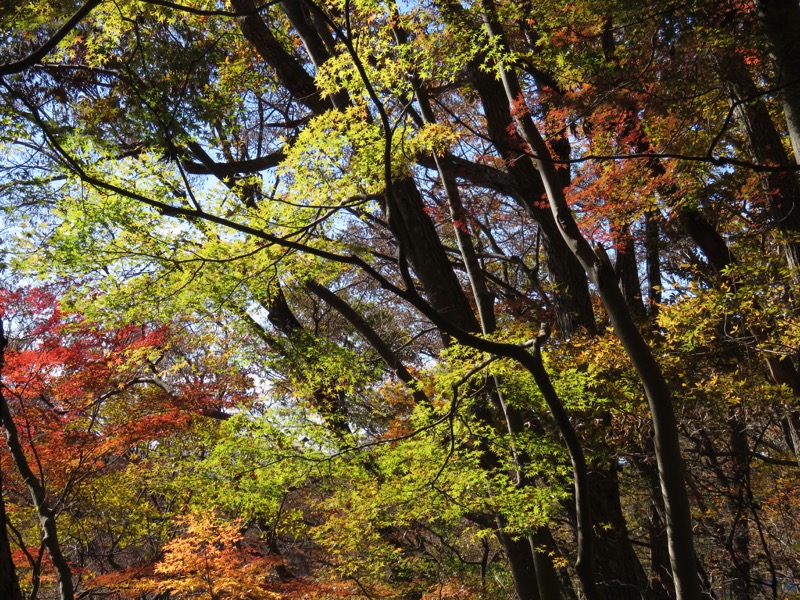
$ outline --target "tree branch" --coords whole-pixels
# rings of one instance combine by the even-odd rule
[[[80,22],[85,17],[95,8],[101,4],[103,0],[89,0],[52,36],[41,46],[27,56],[20,60],[2,65],[0,65],[0,77],[19,73],[35,65],[58,45]]]

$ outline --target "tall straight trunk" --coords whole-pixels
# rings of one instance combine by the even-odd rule
[[[567,600],[577,600],[577,596],[574,590],[570,575],[565,567],[555,568],[556,551],[557,545],[551,530],[546,527],[538,527],[527,537],[534,557],[540,593],[543,600],[545,600],[554,594],[549,590],[559,590],[561,596]]]
[[[635,250],[634,238],[630,235],[630,225],[626,224],[615,234],[616,258],[614,267],[619,283],[620,289],[632,313],[638,317],[645,315],[645,309],[642,299],[641,286],[638,273],[638,263]]]
[[[740,410],[733,407],[729,409],[728,423],[732,463],[728,480],[728,493],[727,497],[728,509],[732,516],[731,531],[729,538],[729,550],[731,557],[731,564],[726,577],[732,581],[732,600],[752,600],[754,591],[751,579],[752,562],[750,552],[750,526],[749,517],[751,501],[749,484],[750,474],[750,459],[751,455],[746,430],[746,423]]]
[[[800,164],[800,4],[795,0],[759,0],[758,4],[766,38],[775,61],[777,84],[796,163]]]
[[[648,296],[647,310],[650,315],[654,315],[657,311],[662,298],[662,289],[663,285],[661,276],[660,243],[658,213],[655,211],[645,213],[645,247]]]
[[[590,469],[588,476],[588,483],[591,490],[591,508],[594,522],[598,524],[594,529],[603,531],[595,536],[596,552],[596,568],[598,583],[598,598],[605,600],[641,600],[643,591],[647,588],[647,576],[630,540],[629,532],[620,501],[619,480],[616,465],[600,469],[596,468]]]
[[[646,486],[648,496],[647,501],[647,536],[649,547],[649,578],[646,593],[642,596],[648,600],[667,600],[675,597],[675,593],[672,578],[664,514],[665,510],[661,493],[657,468],[649,458],[635,460],[634,463]],[[653,453],[653,447],[642,448],[641,452],[642,456],[650,457]]]
[[[560,588],[552,560],[542,548],[544,542],[547,549],[553,545],[552,535],[542,527],[528,537],[527,543],[523,540],[513,540],[498,526],[499,538],[507,552],[517,594],[520,599],[529,597],[538,600],[561,600]],[[479,265],[470,233],[467,217],[454,176],[443,165],[435,154],[434,159],[451,213],[455,235],[465,266],[477,309],[482,333],[486,335],[494,332],[496,325],[493,309],[493,295],[489,292],[484,274]],[[492,396],[505,416],[508,433],[512,436],[518,435],[523,431],[522,418],[518,411],[506,403],[498,389],[500,385],[495,385]],[[423,90],[418,86],[416,92],[421,114],[427,123],[435,123],[435,115]],[[517,485],[521,487],[534,485],[521,473],[529,458],[515,453],[517,464]]]
[[[518,600],[552,600],[552,598],[542,598],[539,591],[536,568],[533,557],[526,539],[515,539],[503,530],[502,523],[498,523],[497,532],[497,537],[505,552],[510,566],[514,588]]]
[[[555,549],[550,531],[538,538],[538,544],[534,543],[532,538],[515,538],[506,531],[505,520],[501,514],[493,515],[496,536],[505,553],[510,566],[513,583],[518,600],[562,600],[554,565],[548,554]],[[480,461],[482,469],[488,472],[495,472],[503,468],[499,458],[486,442],[482,441]],[[491,423],[495,420],[488,406],[477,406],[474,413],[478,420]]]
[[[581,442],[555,389],[541,359],[540,347],[546,337],[546,332],[541,332],[535,343],[533,353],[529,353],[525,348],[515,347],[511,357],[527,370],[533,378],[547,406],[567,449],[571,461],[575,508],[575,522],[577,553],[575,568],[583,594],[587,600],[598,599],[594,568],[594,534],[587,463]],[[510,433],[517,435],[523,432],[523,425],[517,411],[512,411],[503,405]],[[544,597],[543,588],[540,584],[540,591]]]

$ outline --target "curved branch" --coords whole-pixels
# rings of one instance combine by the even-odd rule
[[[19,73],[35,65],[50,52],[95,8],[101,4],[103,0],[89,0],[52,36],[39,48],[20,60],[5,64],[0,66],[0,77]]]
[[[243,174],[254,174],[278,166],[285,157],[284,152],[280,150],[260,157],[253,159],[221,163],[213,161],[206,155],[201,157],[203,162],[185,162],[181,163],[183,168],[188,174],[199,175],[213,175],[225,177],[231,177]]]
[[[282,0],[271,0],[256,7],[251,11],[243,12],[239,11],[217,10],[213,10],[201,9],[172,2],[165,0],[141,0],[143,3],[155,5],[200,16],[213,16],[236,17],[241,17],[259,13],[264,9],[279,3]]]
[[[307,280],[304,285],[312,292],[342,315],[356,328],[381,357],[387,366],[393,370],[399,379],[411,389],[413,398],[419,403],[430,403],[427,395],[419,388],[419,383],[408,370],[397,355],[363,317],[345,301],[324,286],[312,280]]]

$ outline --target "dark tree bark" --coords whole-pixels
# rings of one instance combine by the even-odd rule
[[[619,283],[620,289],[631,311],[635,316],[640,317],[645,316],[645,309],[642,298],[634,240],[629,232],[630,226],[626,225],[619,231],[616,241],[616,259],[614,267]]]
[[[10,600],[22,600],[22,597],[14,564],[11,556],[12,552],[7,532],[5,505],[3,497],[2,482],[3,475],[0,471],[0,598]]]
[[[433,159],[449,207],[454,233],[469,281],[477,311],[481,330],[485,335],[495,332],[496,324],[494,312],[494,296],[489,289],[486,277],[479,262],[471,234],[471,220],[463,204],[453,171],[434,153]],[[415,81],[415,93],[422,117],[427,124],[436,124],[436,118],[426,93],[419,82]],[[396,35],[401,42],[406,40],[405,33],[396,29]]]
[[[406,178],[394,183],[392,198],[387,201],[394,205],[388,207],[389,216],[389,224],[400,248],[404,249],[414,269],[431,304],[444,318],[465,331],[476,332],[480,331],[480,326],[459,282],[430,217],[424,211],[423,200],[413,180]]]
[[[731,460],[730,473],[726,480],[728,510],[731,515],[731,529],[727,544],[731,559],[731,565],[727,577],[732,583],[732,600],[752,600],[754,591],[751,578],[750,528],[749,517],[751,502],[749,486],[751,453],[746,431],[747,425],[740,410],[733,406],[729,411],[728,425]]]
[[[646,486],[647,500],[647,538],[649,546],[650,567],[647,588],[643,597],[649,600],[666,600],[675,598],[675,593],[672,577],[665,520],[665,510],[659,484],[657,467],[650,458],[640,458],[633,461]],[[653,448],[649,444],[640,450],[643,456],[649,457],[653,455]]]
[[[612,464],[611,468],[590,469],[588,475],[588,484],[591,491],[591,507],[594,523],[600,524],[594,529],[603,531],[595,536],[596,542],[596,567],[598,586],[598,598],[605,600],[641,600],[643,591],[647,588],[647,578],[643,567],[632,545],[620,502],[619,480],[616,466]]]
[[[316,114],[320,114],[333,107],[331,102],[323,99],[312,77],[294,57],[286,51],[266,24],[257,10],[257,6],[254,0],[231,0],[231,6],[244,16],[238,17],[240,29],[245,37],[253,46],[265,62],[273,68],[277,77],[283,86],[292,93],[297,101],[310,109]]]
[[[513,134],[513,120],[507,98],[495,79],[483,71],[480,65],[475,64],[470,67],[470,76],[479,94],[486,120],[488,136],[499,155],[505,159],[510,177],[514,184],[514,189],[522,191],[522,195],[512,196],[539,225],[543,235],[545,257],[547,268],[553,282],[557,324],[559,334],[566,337],[577,331],[584,330],[591,334],[596,332],[589,288],[582,268],[561,237],[552,214],[543,203],[545,191],[535,167],[527,154],[523,141]]]
[[[758,0],[765,35],[775,61],[778,88],[784,111],[788,131],[796,162],[800,165],[800,4],[795,0]]]
[[[773,226],[784,234],[781,242],[796,285],[800,283],[800,182],[797,172],[791,170],[792,162],[785,152],[780,134],[763,100],[763,95],[751,78],[741,56],[730,56],[721,60],[720,69],[724,84],[734,106],[734,110],[746,131],[751,153],[757,163],[785,167],[786,171],[773,171],[763,177],[763,188],[772,212]],[[799,32],[797,52],[800,52],[800,36]]]
[[[653,315],[657,312],[658,306],[661,303],[663,286],[661,274],[659,219],[657,212],[649,212],[645,214],[645,245],[647,280],[648,282],[648,314]]]
[[[497,536],[506,553],[512,573],[512,577],[517,598],[521,600],[552,600],[552,595],[543,599],[540,595],[537,583],[537,575],[533,557],[526,539],[514,539],[502,530],[499,523]],[[555,596],[556,600],[560,600],[560,596]]]

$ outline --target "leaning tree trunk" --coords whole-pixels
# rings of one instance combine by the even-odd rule
[[[528,155],[525,141],[513,134],[514,122],[508,100],[502,87],[476,63],[471,66],[469,73],[481,100],[488,136],[495,149],[506,161],[508,173],[514,184],[515,198],[538,224],[543,234],[547,267],[555,289],[556,320],[560,336],[568,336],[577,331],[582,330],[591,334],[596,332],[587,278],[583,268],[563,239],[550,209],[538,201],[545,196],[545,189],[535,166]],[[628,534],[624,516],[621,509],[618,482],[613,464],[609,467],[596,466],[589,471],[591,493],[603,496],[591,502],[592,518],[596,523],[613,523],[613,528],[594,528],[599,551],[595,553],[595,577],[599,585],[597,593],[602,597],[617,599],[639,597],[639,592],[646,584],[646,576]],[[631,277],[630,273],[636,269],[635,255],[631,254],[625,266],[626,282],[632,296],[637,297],[642,314],[641,292],[632,291],[639,287],[638,276]],[[559,172],[560,185],[568,183],[568,171]]]
[[[539,226],[542,233],[546,265],[554,290],[553,294],[556,311],[556,322],[560,336],[567,337],[580,330],[595,333],[594,313],[586,277],[581,266],[562,238],[550,210],[540,204],[545,191],[534,166],[526,154],[524,144],[509,132],[513,127],[512,113],[505,95],[493,77],[483,71],[481,65],[476,63],[470,67],[470,76],[480,97],[489,138],[496,151],[506,162],[509,175],[514,183],[515,193],[514,198]]]

